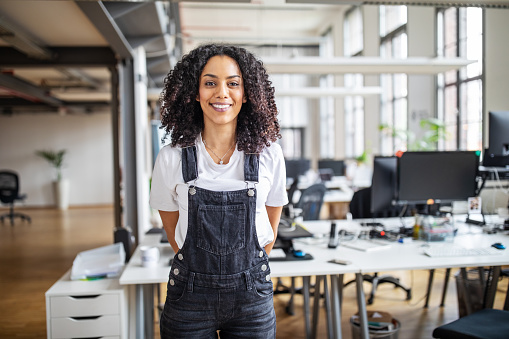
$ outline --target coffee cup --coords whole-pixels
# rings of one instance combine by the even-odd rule
[[[141,262],[143,267],[152,267],[156,266],[158,262],[160,257],[160,253],[158,248],[157,247],[149,246],[142,246],[140,247],[141,255]]]

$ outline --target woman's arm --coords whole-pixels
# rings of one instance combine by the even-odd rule
[[[270,253],[273,247],[277,237],[278,227],[283,207],[276,207],[266,206],[267,212],[269,219],[274,235],[274,240],[270,243],[265,246],[265,250],[267,254],[271,254]]]
[[[177,223],[179,216],[179,211],[163,211],[159,210],[159,214],[160,214],[164,229],[167,235],[168,241],[176,254],[179,249],[177,244],[175,240],[175,231]]]

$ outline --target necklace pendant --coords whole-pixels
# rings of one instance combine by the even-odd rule
[[[222,166],[223,162],[221,159],[219,163],[220,164],[221,164]]]

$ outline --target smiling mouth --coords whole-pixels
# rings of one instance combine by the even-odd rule
[[[226,109],[230,107],[230,104],[212,104],[213,107],[217,109]]]

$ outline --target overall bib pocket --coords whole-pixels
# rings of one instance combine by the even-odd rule
[[[197,247],[216,255],[228,255],[237,252],[245,247],[246,232],[246,220],[247,210],[245,204],[238,204],[234,205],[225,205],[221,206],[211,205],[198,206],[198,226],[197,232],[198,234]]]
[[[167,298],[166,296],[167,301],[178,301],[183,298],[186,292],[187,288],[187,281],[183,281],[179,279],[176,279],[172,272],[169,277],[169,280],[167,286]]]

